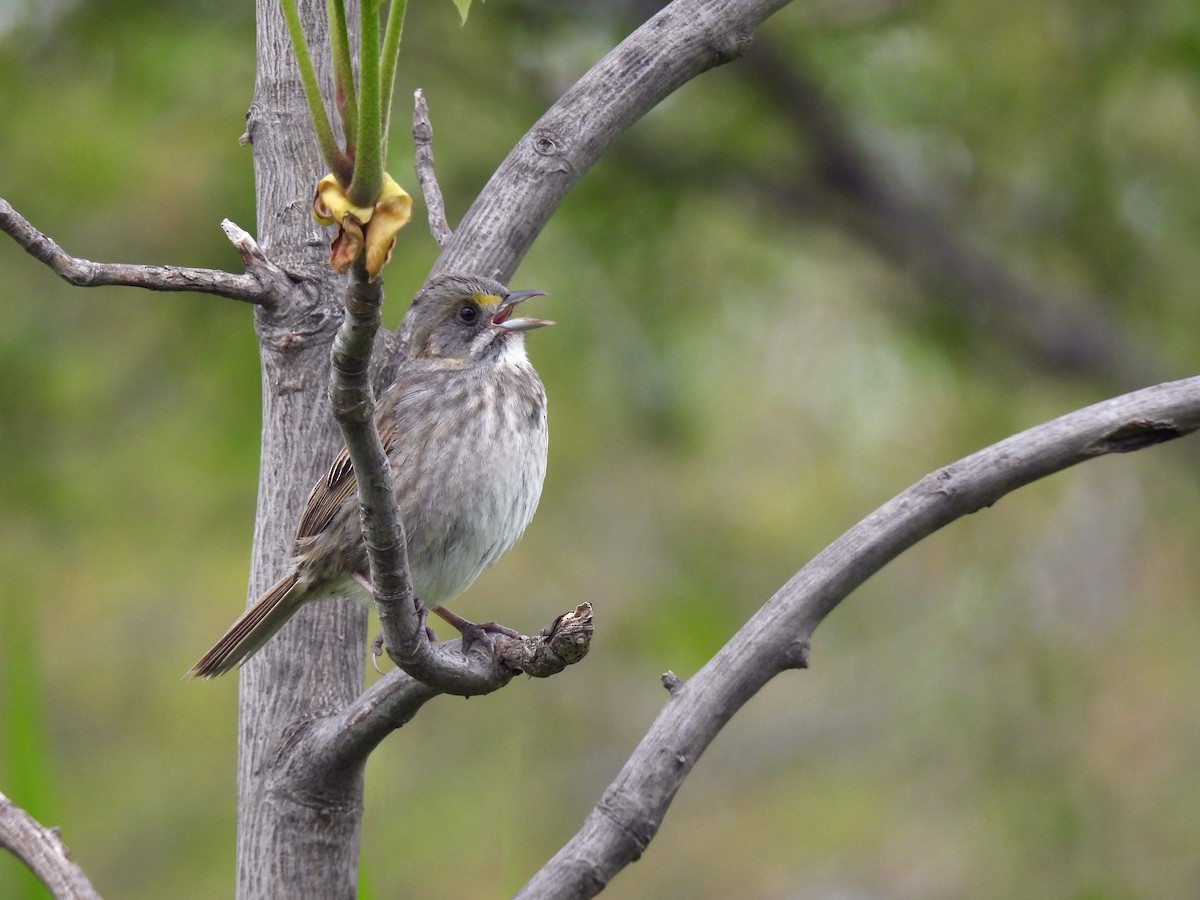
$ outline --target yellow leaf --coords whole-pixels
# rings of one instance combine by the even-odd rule
[[[364,243],[364,234],[361,224],[351,212],[343,218],[338,234],[330,244],[330,266],[339,274],[345,274],[362,251]]]
[[[369,221],[372,213],[372,207],[359,207],[352,205],[346,195],[345,189],[331,173],[321,179],[318,183],[312,206],[313,216],[321,225],[329,225],[342,222],[344,215],[352,211],[361,222]]]
[[[371,278],[376,277],[390,257],[396,234],[411,218],[412,199],[389,174],[384,173],[382,187],[374,204],[368,208],[350,204],[344,188],[333,175],[327,175],[319,181],[312,205],[313,217],[322,225],[338,224],[340,230],[330,245],[330,265],[339,273],[345,273],[365,249],[367,270]]]
[[[371,277],[376,277],[390,257],[396,234],[411,218],[412,208],[412,198],[385,172],[384,184],[374,208],[374,214],[366,230],[366,268]]]

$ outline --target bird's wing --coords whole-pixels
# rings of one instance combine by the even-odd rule
[[[347,448],[343,447],[334,460],[325,476],[314,487],[302,512],[296,535],[296,542],[316,536],[328,528],[344,502],[357,491],[357,482]],[[393,419],[389,424],[381,421],[382,416],[377,416],[377,423],[385,454],[391,455],[397,438],[397,429]],[[397,384],[387,391],[380,405],[382,409],[401,386]]]
[[[327,528],[344,500],[356,490],[356,480],[347,450],[343,448],[336,457],[329,471],[316,485],[310,495],[301,516],[296,535],[297,542],[321,533]]]

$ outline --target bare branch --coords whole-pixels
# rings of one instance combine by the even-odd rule
[[[96,262],[69,255],[53,240],[36,229],[6,201],[0,197],[0,229],[11,236],[21,247],[71,284],[84,287],[122,285],[158,291],[207,293],[263,306],[275,306],[291,290],[292,282],[285,272],[268,260],[250,235],[226,219],[221,225],[246,264],[247,272],[241,275],[210,269]]]
[[[294,755],[306,769],[292,772],[299,780],[314,785],[326,783],[329,778],[355,777],[375,747],[392,732],[406,725],[426,702],[445,692],[421,681],[402,669],[396,669],[378,681],[340,714],[315,723],[306,746],[297,748]],[[592,635],[592,608],[586,603],[559,617],[538,635],[513,637],[498,635],[494,637],[495,656],[508,670],[520,671],[535,677],[547,677],[582,659],[587,653]],[[488,677],[494,662],[477,653],[463,655],[459,639],[436,646],[443,653],[460,657],[466,666],[476,668],[475,678],[481,681]]]
[[[382,280],[371,280],[360,260],[354,267],[346,301],[346,314],[333,346],[330,399],[355,471],[376,606],[389,654],[402,667],[379,681],[340,714],[308,723],[304,740],[292,744],[290,780],[317,792],[330,779],[356,778],[371,751],[390,733],[406,724],[429,698],[445,693],[469,696],[488,693],[506,685],[518,671],[544,678],[583,658],[589,648],[592,631],[591,605],[586,603],[560,617],[537,637],[496,635],[489,647],[482,641],[470,652],[463,652],[461,640],[432,644],[414,607],[404,527],[394,496],[391,466],[376,427],[375,405],[368,376],[375,337],[381,326]]]
[[[46,828],[0,793],[0,846],[9,851],[37,877],[56,900],[99,900],[99,896],[79,866],[73,861],[56,828]]]
[[[896,556],[953,520],[988,507],[1013,490],[1071,466],[1103,455],[1140,449],[1200,430],[1200,376],[1127,394],[1066,415],[1009,438],[928,475],[859,522],[792,577],[694,677],[682,683],[673,677],[663,680],[672,693],[665,707],[578,833],[525,886],[517,897],[592,897],[622,868],[640,856],[656,833],[675,794],[703,751],[729,720],[766,682],[786,669],[807,667],[809,640],[815,628],[842,599]]]
[[[440,247],[444,248],[453,235],[447,221],[442,193],[435,172],[432,144],[433,133],[426,101],[422,89],[417,89],[414,93],[413,137],[415,150],[414,166],[426,205],[430,232]]]

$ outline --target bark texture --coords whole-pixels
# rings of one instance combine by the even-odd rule
[[[259,488],[249,590],[251,602],[279,576],[287,565],[300,509],[341,443],[328,407],[329,347],[340,321],[344,280],[333,275],[328,265],[328,238],[309,213],[312,189],[323,173],[298,75],[277,0],[257,0],[258,74],[246,132],[253,146],[259,241],[265,253],[298,281],[298,289],[278,303],[257,308],[255,322],[261,353],[263,420]],[[237,871],[237,895],[242,898],[294,897],[347,898],[355,896],[362,787],[360,775],[323,784],[320,797],[300,791],[278,764],[307,722],[345,708],[362,690],[364,654],[345,653],[347,641],[365,645],[366,613],[358,604],[342,600],[307,606],[241,670]],[[298,7],[312,46],[328,46],[325,5],[321,0],[300,0]],[[314,60],[323,83],[331,83],[329,53],[315,53]]]
[[[100,900],[98,895],[81,869],[74,863],[56,828],[46,828],[0,793],[0,848],[11,853],[33,873],[56,900]]]

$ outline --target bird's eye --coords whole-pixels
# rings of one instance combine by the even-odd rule
[[[457,321],[466,325],[471,325],[476,322],[479,314],[479,310],[477,306],[470,303],[466,303],[461,306],[456,314]]]

